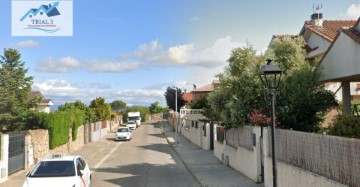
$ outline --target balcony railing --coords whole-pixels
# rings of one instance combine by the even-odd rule
[[[181,109],[180,111],[180,115],[195,114],[202,114],[201,111],[202,113],[202,109]]]

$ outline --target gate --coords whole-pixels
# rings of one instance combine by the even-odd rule
[[[210,126],[210,150],[214,150],[214,122],[211,121]]]
[[[8,169],[8,173],[9,175],[25,168],[25,134],[20,132],[21,133],[15,133],[9,134],[9,152]]]

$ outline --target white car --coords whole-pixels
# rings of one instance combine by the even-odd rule
[[[120,129],[119,127],[115,133],[115,138],[113,139],[118,140],[125,140],[130,141],[131,139],[132,134],[129,127],[120,127]]]
[[[127,122],[126,127],[128,127],[132,130],[135,130],[137,127],[137,125],[135,121],[128,121],[128,124]]]
[[[26,179],[22,187],[76,187],[91,187],[91,173],[88,165],[84,159],[80,156],[69,156],[55,155],[45,159],[37,163],[33,169],[26,175]]]

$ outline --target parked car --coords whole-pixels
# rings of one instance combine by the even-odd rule
[[[128,121],[126,125],[127,128],[128,126],[131,130],[135,130],[137,127],[137,125],[135,121]]]
[[[81,156],[70,156],[54,155],[54,156],[44,159],[37,163],[33,169],[28,173],[22,187],[62,187],[66,186],[73,187],[91,187],[91,172],[87,163]]]
[[[120,129],[119,127],[115,133],[115,138],[113,139],[118,140],[125,140],[130,141],[131,139],[132,134],[130,128],[128,127],[120,127]]]

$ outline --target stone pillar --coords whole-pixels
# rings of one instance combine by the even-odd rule
[[[9,147],[9,135],[7,134],[2,134],[0,138],[1,138],[1,152],[0,169],[0,183],[6,181],[8,178],[8,165]]]

